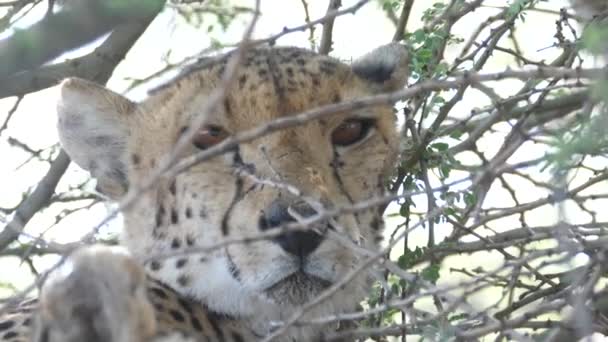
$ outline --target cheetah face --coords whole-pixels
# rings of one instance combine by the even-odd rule
[[[307,230],[280,234],[272,238],[224,245],[210,252],[175,256],[150,260],[150,256],[166,253],[177,253],[186,248],[214,246],[227,240],[253,236],[293,222],[305,220],[325,211],[348,206],[384,193],[383,184],[395,159],[397,140],[394,115],[390,104],[339,113],[275,132],[242,144],[226,153],[196,165],[172,179],[160,179],[154,189],[143,194],[124,214],[125,223],[124,242],[134,255],[144,261],[150,273],[185,295],[199,300],[215,311],[238,316],[265,319],[282,318],[336,282],[358,265],[362,257],[348,243],[373,250],[381,237],[382,216],[375,208],[315,222]],[[118,200],[129,189],[137,189],[167,155],[183,132],[208,103],[210,94],[218,87],[228,59],[228,55],[192,69],[166,86],[153,92],[147,102],[135,104],[99,86],[77,79],[63,81],[59,106],[59,127],[62,144],[76,163],[89,170],[97,180],[99,190]],[[375,50],[350,66],[331,58],[296,48],[255,49],[248,52],[224,101],[209,115],[182,157],[186,157],[211,147],[229,136],[275,120],[328,104],[352,100],[401,87],[407,76],[406,52],[402,46],[388,45]],[[319,308],[326,313],[353,309],[364,296],[370,274],[362,274]]]

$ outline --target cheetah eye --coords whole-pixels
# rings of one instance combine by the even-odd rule
[[[228,132],[225,131],[222,127],[213,125],[209,125],[202,128],[196,133],[193,139],[193,143],[197,148],[202,149],[206,149],[210,147],[219,143],[229,136]]]
[[[331,137],[332,144],[339,146],[346,146],[351,145],[361,140],[366,137],[369,131],[374,125],[374,120],[357,118],[355,119],[348,119],[343,122],[332,132]]]

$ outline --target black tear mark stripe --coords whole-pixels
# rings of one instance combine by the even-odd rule
[[[376,131],[380,133],[379,134],[383,143],[388,146],[389,145],[389,141],[388,137],[384,134],[385,133],[379,130],[377,125],[376,127]]]
[[[345,196],[348,200],[350,205],[355,205],[354,201],[352,197],[348,192],[340,175],[338,168],[341,162],[339,159],[339,155],[336,149],[334,147],[333,155],[334,155],[333,159],[331,163],[332,171],[334,177],[338,185],[339,190],[343,196]],[[353,215],[358,226],[362,224],[359,216],[359,212],[355,211]]]
[[[351,205],[353,205],[354,201],[352,197],[347,191],[340,175],[338,169],[341,162],[339,159],[339,155],[335,149],[334,147],[334,151],[333,155],[334,155],[332,162],[330,164],[332,168],[332,172],[335,179],[338,185],[340,191],[342,195],[346,197]]]
[[[230,100],[227,98],[225,98],[223,102],[224,110],[227,117],[231,117],[232,115],[232,110]]]
[[[166,239],[166,230],[168,223],[165,218],[167,215],[167,210],[165,206],[164,200],[165,200],[164,196],[164,192],[157,188],[156,195],[156,199],[155,203],[158,207],[155,214],[155,224],[152,232],[154,237],[160,239]]]
[[[230,273],[236,281],[241,282],[240,274],[240,270],[239,269],[234,262],[229,252],[226,247],[225,252],[225,253],[227,257],[228,267]]]
[[[234,208],[243,196],[242,197],[243,191],[243,181],[240,177],[236,176],[235,185],[235,192],[233,196],[232,200],[229,206],[224,214],[222,219],[221,228],[223,236],[227,236],[229,232],[229,227],[228,222],[231,214]]]
[[[243,182],[242,178],[237,175],[235,178],[235,190],[230,204],[224,214],[222,218],[221,224],[221,228],[223,236],[227,236],[229,232],[229,227],[228,222],[233,210],[236,205],[243,197]],[[233,163],[232,168],[236,169],[244,165],[238,147],[234,150]]]

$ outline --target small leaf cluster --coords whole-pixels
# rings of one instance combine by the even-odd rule
[[[240,14],[251,12],[250,8],[237,6],[233,6],[228,2],[220,0],[210,0],[205,2],[205,7],[189,6],[183,6],[175,7],[181,16],[187,23],[195,27],[200,28],[204,27],[208,35],[219,30],[226,31],[229,27]]]
[[[411,77],[414,79],[437,77],[445,75],[448,66],[443,63],[436,63],[435,59],[439,49],[443,46],[446,39],[453,41],[459,41],[452,36],[441,29],[430,31],[422,28],[410,33],[405,34],[406,45],[410,48],[411,57],[410,66],[412,74]],[[438,67],[431,68],[435,63]]]
[[[399,9],[403,2],[402,0],[380,0],[380,4],[381,8],[385,11],[395,11]]]
[[[534,8],[538,3],[542,2],[546,2],[548,0],[513,0],[507,7],[506,17],[508,20],[519,19],[524,23],[526,19],[525,14],[526,16],[525,10],[527,9]]]
[[[587,156],[608,156],[608,137],[605,133],[608,129],[608,80],[601,80],[592,85],[590,98],[600,104],[593,109],[583,109],[564,127],[553,138],[552,143],[555,148],[548,153],[544,167],[556,172],[567,170]],[[579,47],[595,55],[607,56],[608,48],[608,23],[605,19],[597,18],[586,27],[581,38]]]

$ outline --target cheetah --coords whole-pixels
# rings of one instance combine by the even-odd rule
[[[392,104],[387,103],[328,115],[239,144],[225,153],[195,165],[174,176],[161,178],[122,212],[124,224],[121,240],[129,254],[102,247],[89,247],[68,257],[69,267],[44,284],[39,301],[25,302],[0,319],[0,341],[162,341],[162,337],[172,341],[257,341],[269,335],[284,320],[360,264],[361,254],[329,235],[336,234],[364,249],[376,250],[382,239],[382,212],[376,207],[354,213],[347,212],[325,220],[318,220],[307,230],[278,230],[284,225],[313,218],[324,210],[343,207],[385,194],[385,184],[399,152],[396,119]],[[137,104],[101,86],[81,79],[67,79],[59,85],[58,127],[61,144],[73,161],[96,178],[98,191],[118,201],[132,188],[139,188],[197,118],[222,80],[234,52],[194,65],[173,80],[151,92],[146,100]],[[394,43],[377,48],[350,64],[304,49],[289,47],[258,47],[247,49],[221,104],[209,113],[180,157],[184,158],[222,143],[226,138],[277,119],[320,107],[402,88],[408,77],[408,52],[404,46]],[[303,319],[353,311],[365,296],[372,280],[371,269],[346,282],[341,289],[308,312]],[[335,324],[291,326],[277,341],[317,341],[338,328]],[[224,244],[204,252],[184,252],[216,245],[231,239],[274,231],[279,232],[271,238]],[[177,331],[181,336],[166,336]]]

